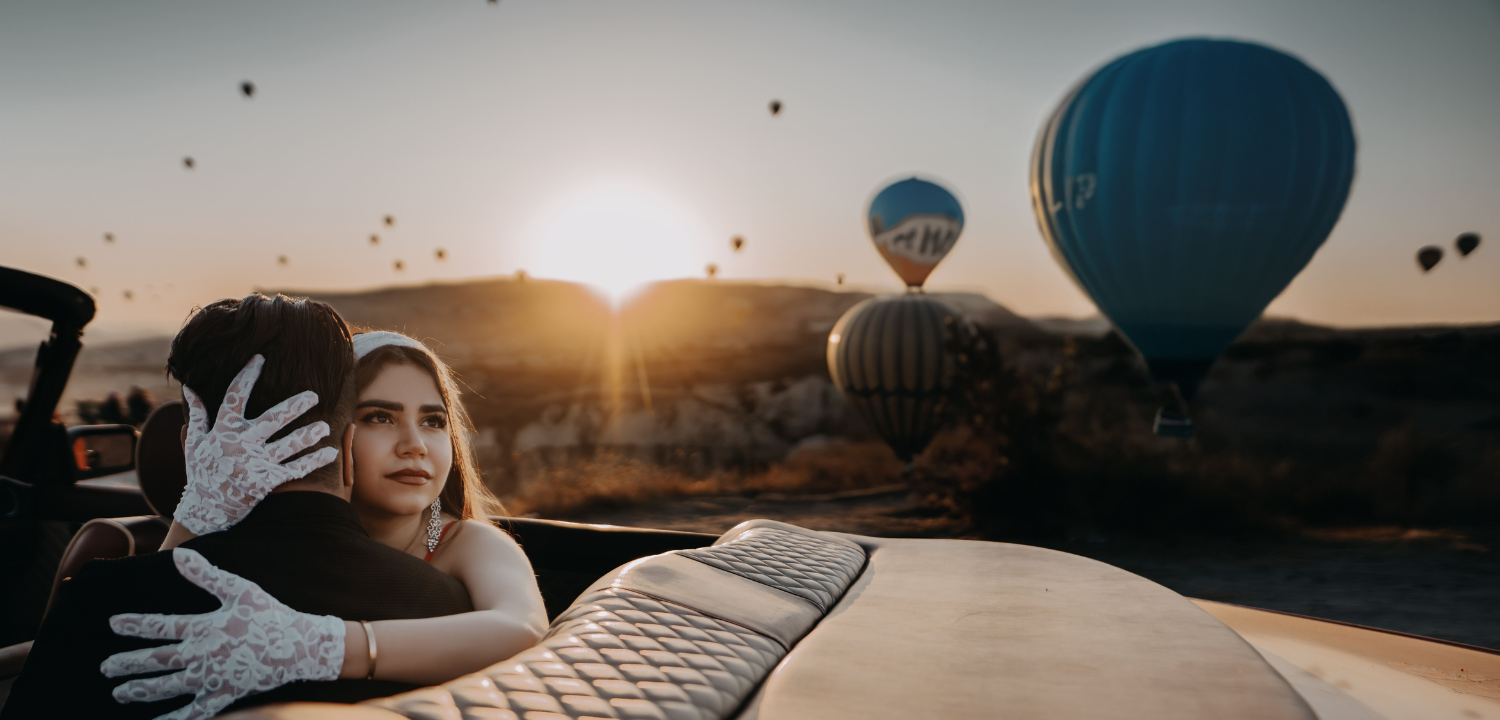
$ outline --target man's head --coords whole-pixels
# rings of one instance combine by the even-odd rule
[[[355,387],[354,360],[350,332],[338,314],[327,303],[254,293],[244,298],[219,300],[195,312],[172,342],[166,369],[174,378],[200,396],[211,424],[233,379],[256,353],[265,356],[265,363],[248,401],[244,416],[253,419],[284,399],[308,389],[317,393],[320,403],[271,437],[278,440],[295,429],[322,420],[329,424],[329,436],[297,457],[324,447],[341,448],[340,459],[282,487],[289,489],[320,490],[348,498],[343,469],[347,461],[346,432],[351,425]]]

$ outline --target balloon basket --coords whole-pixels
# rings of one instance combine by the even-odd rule
[[[1191,417],[1163,407],[1157,411],[1153,427],[1153,434],[1162,437],[1187,438],[1193,437],[1193,423]]]

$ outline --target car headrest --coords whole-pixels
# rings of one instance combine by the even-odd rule
[[[136,469],[141,490],[147,502],[158,515],[172,517],[186,484],[185,461],[181,438],[181,429],[185,422],[184,407],[180,401],[173,400],[160,404],[150,415],[142,426],[136,449]]]

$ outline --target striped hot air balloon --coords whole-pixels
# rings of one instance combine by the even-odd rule
[[[827,343],[827,360],[833,381],[853,409],[883,438],[901,460],[909,462],[924,450],[938,430],[940,405],[954,383],[956,363],[946,343],[952,328],[965,322],[956,309],[922,294],[867,299],[848,310],[833,327]]]
[[[1350,116],[1337,91],[1320,73],[1290,55],[1254,43],[1190,38],[1144,49],[1112,61],[1074,88],[1044,126],[1035,147],[1031,178],[1034,211],[1055,258],[1144,358],[1153,378],[1179,391],[1178,409],[1159,416],[1158,434],[1191,435],[1185,407],[1215,359],[1303,269],[1333,229],[1349,195],[1355,171],[1356,142]]]

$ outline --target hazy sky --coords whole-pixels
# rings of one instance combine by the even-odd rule
[[[864,234],[864,205],[883,182],[916,172],[940,180],[959,193],[969,225],[928,288],[975,289],[1026,315],[1089,315],[1093,306],[1056,266],[1037,231],[1028,196],[1028,161],[1037,130],[1071,84],[1118,54],[1177,37],[1205,34],[1260,41],[1300,56],[1334,82],[1352,112],[1359,140],[1358,174],[1351,200],[1327,245],[1268,312],[1336,324],[1500,321],[1500,3],[1489,0],[1438,2],[1059,2],[788,2],[500,0],[164,2],[0,0],[0,263],[99,288],[101,331],[175,330],[190,305],[259,288],[348,288],[511,273],[619,283],[701,274],[705,263],[718,263],[721,278],[827,283],[840,271],[862,288],[899,288]],[[1450,247],[1445,263],[1422,277],[1411,258],[1425,243]],[[1464,262],[1450,251],[1454,236],[1472,229],[1488,243]],[[253,100],[240,97],[241,80],[257,84]],[[728,247],[736,233],[749,241],[741,254]],[[766,111],[772,98],[786,104],[779,118]]]

